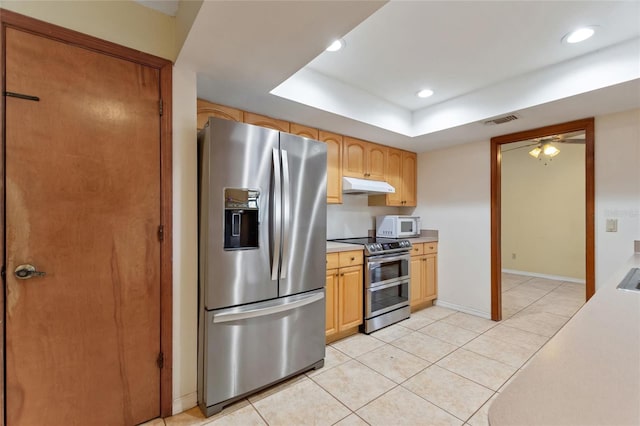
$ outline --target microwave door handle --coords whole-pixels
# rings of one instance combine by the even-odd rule
[[[289,167],[288,154],[286,150],[282,149],[281,151],[282,159],[282,164],[283,186],[282,192],[283,198],[283,229],[282,252],[282,257],[281,278],[286,278],[287,274],[289,260],[290,242],[291,214],[291,201],[290,172]]]
[[[281,210],[282,204],[282,193],[281,170],[279,150],[277,148],[273,148],[274,187],[273,200],[272,198],[274,217],[272,218],[273,224],[273,256],[271,278],[273,280],[277,280],[278,276],[280,260],[281,242],[281,231],[282,214]]]

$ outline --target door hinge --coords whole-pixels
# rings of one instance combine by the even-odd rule
[[[164,364],[164,357],[163,352],[160,352],[158,355],[156,362],[159,369],[162,369]]]
[[[159,225],[158,230],[158,237],[160,242],[162,242],[164,238],[164,229],[163,225]]]
[[[161,117],[163,114],[163,101],[161,98],[159,101],[159,113]]]

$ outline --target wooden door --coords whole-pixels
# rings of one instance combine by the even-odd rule
[[[348,137],[344,137],[343,142],[343,176],[353,177],[365,179],[366,177],[366,162],[365,157],[366,147],[366,142],[356,139]]]
[[[340,268],[339,285],[339,331],[359,325],[363,320],[363,269],[362,265]]]
[[[6,91],[38,96],[39,102],[6,96],[6,417],[8,425],[77,424],[132,425],[160,415],[160,372],[157,362],[160,346],[160,244],[157,236],[160,222],[160,157],[159,70],[10,28],[6,29]],[[30,263],[47,275],[19,281],[13,273],[18,265]]]
[[[326,336],[333,334],[338,332],[338,293],[337,289],[338,285],[338,269],[331,269],[326,271],[326,285],[325,289],[326,293]]]
[[[403,152],[402,163],[402,182],[403,206],[416,206],[417,200],[417,154],[410,152]]]
[[[342,203],[342,149],[343,137],[340,135],[322,131],[319,131],[319,140],[327,144],[327,203],[332,204],[338,204]]]
[[[366,159],[366,173],[365,175],[367,179],[382,181],[385,181],[385,171],[387,156],[387,148],[381,145],[371,144],[367,144]]]

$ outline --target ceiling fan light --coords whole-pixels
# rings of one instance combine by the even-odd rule
[[[559,154],[560,150],[558,149],[554,146],[550,144],[546,144],[543,148],[543,150],[544,154],[550,157],[554,157]]]
[[[536,147],[530,151],[529,150],[529,155],[537,159],[542,151],[542,149],[538,146]]]

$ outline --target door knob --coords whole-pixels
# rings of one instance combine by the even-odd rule
[[[37,271],[36,267],[32,265],[28,264],[23,264],[15,268],[14,274],[16,278],[24,280],[29,279],[33,277],[40,277],[45,276],[46,273],[41,271]]]

